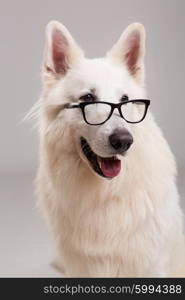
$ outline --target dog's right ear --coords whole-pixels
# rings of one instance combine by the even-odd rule
[[[53,76],[57,79],[65,75],[72,65],[76,63],[83,55],[83,51],[80,48],[76,43],[69,32],[64,25],[56,21],[52,21],[47,24],[46,30],[46,39],[44,52],[43,65],[43,69],[44,75],[49,75]]]

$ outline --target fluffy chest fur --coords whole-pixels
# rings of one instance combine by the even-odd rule
[[[90,171],[75,155],[68,156],[61,154],[55,166],[48,164],[48,169],[43,169],[40,173],[42,177],[40,182],[41,192],[43,196],[41,206],[46,211],[47,217],[49,212],[50,227],[52,226],[62,256],[64,260],[73,262],[72,269],[75,269],[74,265],[76,261],[80,261],[83,256],[83,262],[87,260],[86,271],[89,276],[94,276],[100,272],[95,269],[90,269],[93,262],[102,260],[107,268],[104,276],[112,274],[115,276],[120,273],[120,276],[154,276],[154,272],[164,272],[160,270],[156,271],[156,266],[160,263],[163,267],[169,259],[169,254],[165,249],[172,246],[172,242],[169,238],[169,234],[175,234],[176,226],[180,226],[179,221],[175,219],[177,218],[178,205],[173,200],[177,195],[175,187],[168,192],[169,185],[174,185],[174,182],[169,183],[168,171],[168,165],[161,162],[161,172],[160,181],[154,170],[155,166],[157,162],[152,161],[149,163],[145,164],[145,159],[147,152],[144,156],[142,149],[133,149],[132,153],[129,158],[125,158],[125,172],[113,181],[106,181],[93,176]],[[51,155],[54,161],[55,151],[53,148],[52,151],[48,151],[46,156],[51,163]],[[162,251],[164,254],[159,260],[159,255]],[[138,163],[138,153],[140,152],[140,159]],[[44,173],[45,178],[41,185]],[[155,185],[155,194],[153,191]],[[176,224],[173,230],[174,223]],[[64,167],[59,168],[60,165]]]

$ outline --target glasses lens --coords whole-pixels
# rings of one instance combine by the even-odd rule
[[[111,112],[111,106],[107,104],[103,103],[91,103],[87,105],[86,105],[84,109],[84,111],[87,122],[93,125],[97,125],[102,123],[106,121],[108,119]]]
[[[126,121],[135,123],[136,122],[140,122],[143,118],[145,114],[146,107],[144,102],[140,102],[138,101],[136,102],[130,102],[126,103],[121,106],[121,111],[123,116]]]

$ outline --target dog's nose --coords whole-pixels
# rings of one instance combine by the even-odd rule
[[[123,129],[117,129],[109,136],[109,140],[112,147],[119,152],[123,152],[129,149],[132,143],[133,143],[133,139],[132,135],[127,131],[129,130]]]

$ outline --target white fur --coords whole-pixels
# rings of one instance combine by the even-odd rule
[[[123,94],[128,94],[130,99],[146,98],[146,93],[144,87],[144,67],[143,63],[145,34],[143,26],[139,24],[130,25],[106,57],[91,60],[86,58],[65,27],[56,21],[49,23],[46,34],[46,43],[43,67],[43,89],[40,101],[40,163],[37,179],[37,190],[39,201],[39,207],[46,217],[47,222],[56,242],[57,254],[57,264],[65,269],[65,275],[69,277],[141,277],[184,276],[185,272],[182,214],[179,204],[179,199],[175,181],[176,169],[174,158],[160,130],[149,111],[144,121],[134,125],[129,124],[115,114],[102,126],[90,126],[85,123],[78,109],[65,110],[59,108],[63,103],[77,101],[80,96],[92,89],[96,89],[98,96],[102,101],[117,102]],[[81,151],[78,140],[81,136],[85,137],[93,150],[98,155],[106,157],[114,154],[108,142],[108,137],[114,129],[126,127],[135,139],[126,156],[122,157],[122,169],[120,174],[111,180],[105,179],[94,173]],[[69,69],[63,74],[57,73],[55,69],[52,54],[52,33],[56,28],[67,41],[67,48],[63,49]],[[139,37],[139,51],[136,70],[130,74],[126,59],[126,53],[133,42],[137,41]]]

